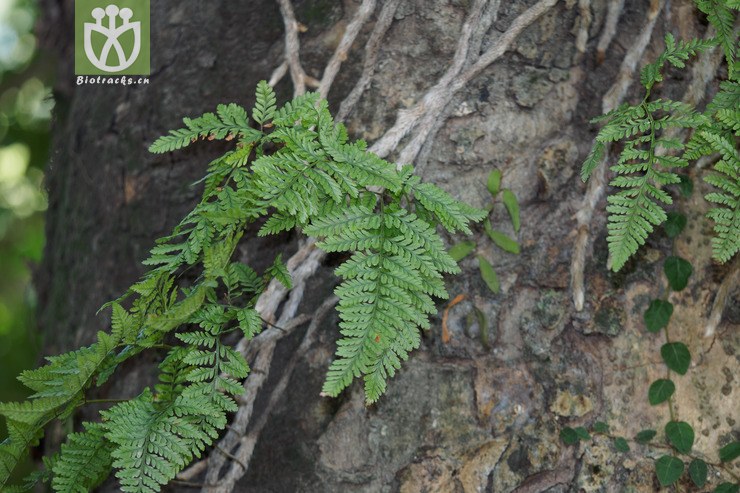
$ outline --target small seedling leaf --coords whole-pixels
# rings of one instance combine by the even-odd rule
[[[516,254],[520,254],[520,248],[518,243],[503,233],[498,231],[492,230],[487,231],[489,236],[494,242],[498,246],[502,249],[510,253]]]
[[[500,284],[497,276],[493,268],[489,262],[484,258],[482,256],[478,256],[479,266],[481,276],[484,281],[492,292],[498,294],[500,291]]]
[[[489,173],[487,181],[487,187],[490,194],[494,197],[498,194],[500,190],[501,178],[501,170],[495,169]]]
[[[509,214],[515,231],[519,233],[520,227],[520,210],[518,202],[515,195],[511,190],[505,189],[502,194],[502,199],[505,206]]]
[[[448,253],[454,260],[458,262],[468,256],[476,247],[476,243],[473,241],[463,241],[454,245],[449,249]]]

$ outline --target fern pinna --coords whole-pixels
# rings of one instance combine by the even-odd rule
[[[38,444],[46,424],[55,419],[65,419],[86,402],[85,391],[108,380],[122,362],[146,349],[170,348],[159,367],[159,384],[101,412],[101,422],[84,424],[84,430],[70,435],[58,454],[47,460],[47,469],[14,490],[31,489],[35,480],[49,481],[56,492],[89,491],[115,470],[122,492],[156,492],[210,445],[227,424],[227,414],[238,409],[234,397],[241,393],[250,368],[242,355],[223,341],[227,334],[238,330],[249,340],[261,331],[263,323],[254,306],[269,281],[276,279],[290,289],[291,278],[280,257],[262,274],[231,258],[247,225],[266,217],[258,235],[267,235],[297,228],[320,240],[317,245],[328,252],[346,252],[348,259],[336,271],[344,280],[337,289],[342,336],[322,392],[335,397],[357,377],[364,377],[367,403],[375,402],[386,388],[386,383],[420,341],[419,329],[430,328],[428,316],[436,311],[433,297],[446,298],[442,274],[459,272],[456,263],[447,253],[435,226],[470,233],[469,222],[481,220],[486,213],[459,202],[434,185],[422,183],[409,165],[400,170],[366,150],[365,142],[349,142],[345,128],[333,121],[326,102],[310,92],[278,108],[273,90],[261,81],[251,117],[238,104],[220,105],[216,112],[183,121],[186,126],[158,139],[149,149],[156,154],[176,150],[202,139],[235,141],[235,148],[209,164],[201,200],[168,237],[159,239],[144,263],[152,269],[120,298],[108,304],[112,310],[111,332],[100,332],[94,345],[49,360],[47,366],[23,373],[19,379],[35,392],[27,402],[0,404],[0,412],[6,419],[10,437],[0,445],[0,488],[5,486],[16,463],[28,447]],[[177,278],[196,267],[200,275],[188,286],[177,286]]]
[[[678,41],[669,33],[665,38],[666,49],[656,61],[645,66],[640,75],[645,91],[644,99],[637,105],[625,104],[592,121],[604,123],[583,166],[581,176],[585,182],[603,159],[608,143],[623,142],[623,148],[616,163],[610,168],[616,175],[609,184],[621,190],[608,195],[608,244],[612,269],[618,272],[645,241],[654,228],[668,219],[664,207],[672,202],[671,195],[664,190],[665,186],[679,183],[681,179],[676,171],[702,155],[719,154],[722,158],[715,166],[715,172],[705,177],[705,181],[721,190],[707,194],[706,199],[717,204],[707,215],[715,221],[714,258],[725,263],[737,252],[740,241],[740,184],[738,180],[740,161],[736,147],[736,140],[740,126],[740,91],[738,87],[737,70],[731,69],[732,79],[722,83],[722,88],[703,114],[690,105],[666,99],[651,99],[651,93],[655,85],[663,80],[663,71],[666,63],[682,69],[690,57],[719,43],[725,48],[730,68],[735,64],[733,47],[737,46],[737,37],[730,28],[731,41],[724,38],[726,14],[731,9],[718,0],[697,2],[705,7],[710,4],[722,7],[722,25],[718,30],[719,39]],[[695,131],[687,144],[665,133],[672,128],[686,128]]]

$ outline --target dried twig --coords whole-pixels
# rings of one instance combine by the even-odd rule
[[[365,49],[365,56],[361,75],[351,92],[342,102],[339,110],[337,114],[336,121],[343,122],[349,116],[370,82],[374,74],[380,47],[387,31],[392,23],[394,15],[401,0],[386,0],[381,10]]]
[[[271,87],[275,87],[286,74],[288,70],[288,63],[284,60],[272,73],[268,83]]]
[[[726,275],[717,291],[710,315],[705,328],[704,337],[710,338],[714,336],[721,321],[724,310],[727,306],[727,302],[731,297],[729,296],[740,280],[740,260],[736,258],[731,268],[730,272]]]
[[[577,237],[575,241],[571,267],[571,286],[575,308],[578,312],[583,309],[585,300],[584,271],[586,260],[586,252],[589,242],[590,227],[596,207],[601,199],[605,190],[607,173],[605,169],[605,165],[608,158],[608,152],[604,152],[604,156],[589,180],[588,189],[581,206],[576,214],[577,226]],[[623,60],[617,80],[602,98],[602,112],[606,113],[617,107],[623,100],[633,80],[637,64],[642,58],[651,37],[658,15],[663,7],[664,1],[653,2],[648,17],[648,21],[638,37],[628,50]]]
[[[481,22],[483,10],[486,4],[486,0],[477,0],[473,5],[462,28],[458,43],[452,62],[444,74],[433,88],[427,94],[424,99],[428,101],[430,105],[434,105],[440,108],[445,108],[454,95],[449,93],[450,86],[459,75],[468,60],[468,54],[470,50],[470,41],[474,31],[478,28]],[[400,165],[413,163],[431,130],[433,125],[439,118],[438,112],[433,110],[428,112],[422,117],[415,135],[400,153],[398,161]]]
[[[592,19],[591,9],[590,8],[591,0],[579,0],[579,11],[578,32],[576,38],[576,48],[579,53],[585,53],[588,40],[589,29],[591,25]]]
[[[235,447],[231,466],[224,477],[219,480],[216,474],[210,481],[218,480],[217,486],[203,489],[203,493],[228,493],[232,491],[237,481],[247,472],[242,466],[249,464],[257,442],[275,406],[279,401],[287,388],[294,370],[299,360],[314,343],[317,330],[327,315],[338,301],[338,297],[332,296],[323,302],[316,312],[312,321],[299,347],[294,351],[293,356],[286,367],[282,371],[282,376],[272,392],[266,407],[254,423],[248,434],[244,434],[250,421],[237,418],[232,425],[230,432],[238,440],[229,440],[229,445]],[[227,440],[227,436],[221,441],[222,445]]]
[[[376,0],[364,0],[352,20],[347,27],[341,40],[325,69],[318,88],[318,92],[322,98],[326,98],[333,82],[343,61],[347,59],[348,53],[354,41],[361,29],[375,9],[376,5]]]
[[[607,14],[602,34],[597,45],[597,59],[598,63],[603,63],[606,52],[617,31],[617,27],[619,19],[624,8],[624,0],[611,0],[608,5]]]
[[[299,28],[290,0],[277,0],[284,23],[285,27],[285,58],[289,68],[294,88],[294,97],[304,94],[306,90],[306,75],[300,63],[300,44],[298,36]]]
[[[449,71],[443,77],[435,86],[428,91],[418,103],[408,110],[400,110],[395,124],[377,141],[373,145],[370,150],[381,157],[385,157],[397,147],[401,140],[423,120],[423,122],[413,140],[407,147],[408,151],[404,151],[404,158],[398,161],[408,163],[413,161],[410,157],[415,158],[433,127],[432,120],[438,118],[440,113],[450,101],[455,94],[483,70],[503,55],[521,32],[556,4],[558,0],[541,0],[517,17],[511,24],[505,33],[498,37],[491,47],[468,68],[458,75],[450,79],[445,78]],[[460,62],[454,60],[454,65]]]

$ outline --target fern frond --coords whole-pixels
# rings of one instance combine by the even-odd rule
[[[271,267],[269,267],[265,274],[270,278],[275,278],[288,290],[292,289],[292,280],[289,272],[286,265],[282,261],[282,254],[278,254],[273,263]]]
[[[478,222],[487,216],[487,212],[472,207],[453,198],[443,190],[431,183],[421,183],[419,177],[411,176],[404,182],[404,192],[414,197],[414,202],[417,212],[424,212],[438,221],[450,234],[459,231],[465,234],[472,234],[469,225],[474,222]]]
[[[650,90],[654,84],[663,81],[662,69],[667,62],[677,68],[684,68],[687,60],[698,53],[713,46],[717,43],[713,40],[695,39],[691,39],[687,41],[679,40],[677,43],[672,33],[667,33],[665,37],[665,50],[658,58],[655,62],[646,65],[641,72],[641,83],[646,89]]]
[[[174,404],[162,409],[157,408],[151,392],[147,389],[138,397],[101,412],[106,429],[105,437],[116,446],[111,453],[122,491],[134,493],[157,493],[161,486],[167,483],[195,457],[199,457],[201,452],[200,443],[212,443],[212,438],[202,430],[192,424],[192,420],[199,415],[193,413],[191,408]]]
[[[170,131],[168,135],[160,137],[149,148],[150,152],[159,154],[183,148],[187,146],[201,138],[216,139],[220,140],[240,136],[243,142],[255,142],[261,137],[261,133],[250,127],[246,111],[238,105],[233,103],[226,105],[222,104],[217,106],[217,114],[211,113],[206,113],[197,118],[183,118],[184,128]]]
[[[355,251],[352,257],[335,271],[346,280],[334,291],[340,299],[338,307],[342,337],[338,342],[337,357],[330,367],[323,390],[324,394],[336,396],[357,377],[364,376],[366,399],[369,403],[377,400],[386,387],[386,379],[394,375],[400,364],[419,343],[419,328],[429,328],[428,315],[436,310],[430,295],[447,297],[441,282],[441,272],[457,272],[457,264],[450,258],[432,227],[412,213],[396,207],[382,207],[378,213],[365,204],[347,208],[335,208],[305,228],[308,234],[322,238],[318,245],[327,251]]]
[[[52,485],[56,493],[84,493],[90,491],[103,482],[110,472],[112,465],[111,451],[114,445],[105,438],[106,427],[101,424],[85,422],[85,432],[73,433],[68,436],[66,443],[62,444],[59,458],[53,466],[53,474]]]
[[[276,96],[273,90],[266,81],[263,80],[258,83],[256,90],[256,98],[255,107],[253,108],[252,117],[258,124],[263,125],[272,119],[276,111]]]
[[[740,249],[740,154],[731,141],[712,132],[704,131],[702,136],[711,146],[714,151],[720,153],[722,159],[716,163],[713,169],[714,173],[705,176],[704,180],[722,192],[711,192],[705,196],[706,200],[718,205],[708,212],[707,216],[713,220],[715,236],[712,240],[713,258],[722,263],[729,261]]]
[[[734,29],[735,18],[735,14],[730,10],[730,6],[727,0],[695,0],[696,5],[703,13],[707,15],[707,19],[715,29],[717,40],[724,50],[726,60],[730,69],[730,77],[733,79],[736,50],[737,36]]]

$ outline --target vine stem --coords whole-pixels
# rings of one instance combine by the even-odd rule
[[[618,438],[622,438],[634,444],[650,447],[658,449],[671,451],[673,454],[678,455],[691,460],[701,460],[709,466],[724,472],[733,478],[735,482],[740,482],[740,476],[727,467],[728,466],[721,462],[713,462],[701,456],[679,452],[671,446],[667,444],[653,443],[643,443],[639,442],[633,438],[626,438],[610,433],[592,432],[593,435],[601,435],[613,440]]]

